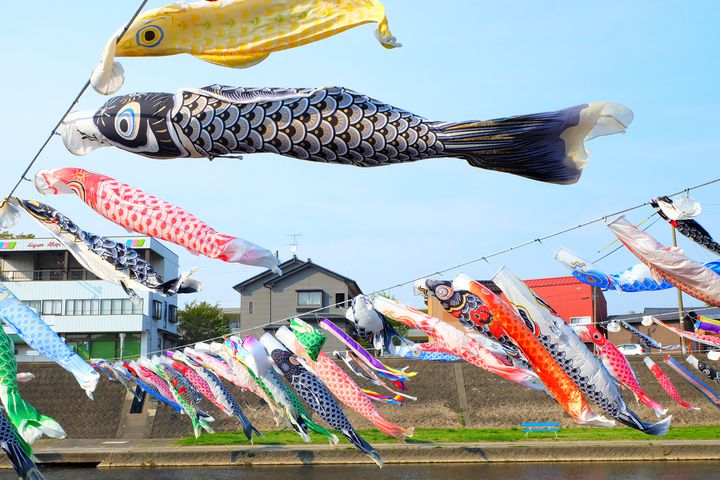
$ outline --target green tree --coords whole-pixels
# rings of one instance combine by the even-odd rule
[[[205,301],[199,302],[195,300],[185,305],[183,309],[179,310],[177,315],[178,319],[178,330],[181,344],[189,344],[225,335],[229,333],[229,320],[224,314],[221,306],[218,304],[213,305]]]
[[[35,238],[35,235],[31,233],[12,233],[6,230],[0,230],[0,239],[28,239]]]

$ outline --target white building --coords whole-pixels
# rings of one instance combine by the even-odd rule
[[[0,281],[21,300],[41,313],[43,319],[71,345],[80,356],[110,358],[135,356],[175,345],[177,337],[177,298],[141,291],[137,292],[143,301],[135,305],[120,286],[99,279],[80,265],[59,242],[51,238],[9,239],[0,241]],[[178,276],[178,256],[151,237],[129,237],[112,237],[114,241],[123,242],[137,250],[166,281]],[[19,361],[45,361],[44,357],[40,357],[13,334]],[[6,327],[8,334],[14,332]]]

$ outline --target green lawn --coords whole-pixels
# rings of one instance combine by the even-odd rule
[[[633,440],[686,439],[690,440],[705,439],[720,439],[720,426],[694,426],[690,427],[673,427],[665,437],[649,436],[628,428],[574,428],[562,429],[558,434],[558,440],[573,441]],[[486,442],[491,441],[516,442],[525,440],[524,434],[518,427],[509,429],[416,429],[415,434],[407,443]],[[249,443],[242,432],[222,432],[210,435],[204,434],[199,438],[187,437],[178,441],[178,445],[229,445]],[[255,440],[254,444],[265,445],[303,444],[302,439],[291,430],[264,432],[264,437]],[[369,443],[395,443],[396,440],[374,430],[360,430],[359,432]],[[528,440],[537,441],[556,441],[552,432],[530,433]],[[323,436],[313,435],[314,443],[326,443]],[[344,438],[341,437],[341,443],[345,442]]]

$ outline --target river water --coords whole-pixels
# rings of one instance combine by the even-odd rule
[[[381,469],[371,465],[335,466],[258,467],[123,469],[42,469],[48,480],[255,480],[430,480],[434,479],[465,480],[706,480],[718,477],[720,466],[719,462],[611,462],[613,463],[463,464],[409,465],[387,465]]]

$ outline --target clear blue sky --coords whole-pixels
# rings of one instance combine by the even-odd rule
[[[33,169],[75,165],[109,175],[185,207],[222,232],[246,238],[289,258],[288,233],[302,233],[298,255],[353,278],[366,293],[450,266],[720,175],[718,166],[720,101],[718,59],[720,4],[710,1],[579,2],[575,1],[445,2],[386,0],[391,30],[405,46],[387,51],[376,42],[369,24],[312,45],[271,55],[264,63],[247,70],[224,69],[187,56],[122,59],[128,77],[121,93],[161,91],[219,83],[240,86],[346,86],[435,120],[483,119],[557,109],[590,101],[616,101],[632,108],[636,120],[625,135],[594,139],[590,163],[576,186],[557,186],[472,168],[462,160],[443,159],[372,169],[310,163],[266,154],[249,155],[243,160],[153,160],[112,149],[101,149],[84,158],[70,155],[56,136]],[[86,0],[69,2],[9,3],[5,6],[3,88],[4,171],[0,187],[7,192],[89,74],[109,36],[130,17],[138,2],[102,2]],[[463,269],[469,275],[485,279],[504,263],[524,279],[567,274],[552,258],[552,249],[562,245],[590,259],[614,237],[604,225],[597,225]],[[192,256],[176,245],[168,245],[179,254],[183,269],[196,265],[207,289],[195,298],[237,307],[241,300],[230,287],[260,270]],[[122,235],[125,231],[97,215],[73,196],[40,197],[31,184],[24,183],[17,195],[49,202],[87,230],[106,235]],[[645,306],[673,306],[675,292],[606,295],[611,314],[641,309]],[[705,208],[699,221],[718,238],[720,234],[720,185],[694,192]],[[598,264],[615,272],[637,262],[629,252],[620,251]],[[705,262],[713,257],[681,236],[680,243],[692,257]],[[79,109],[97,108],[107,99],[89,91],[81,100]],[[661,242],[670,243],[670,226],[660,221],[650,230]],[[404,302],[419,305],[408,286],[391,292]],[[652,212],[650,207],[630,213],[629,220],[639,222]],[[41,230],[26,219],[19,228],[41,234]],[[147,8],[162,6],[165,2],[155,0]]]

